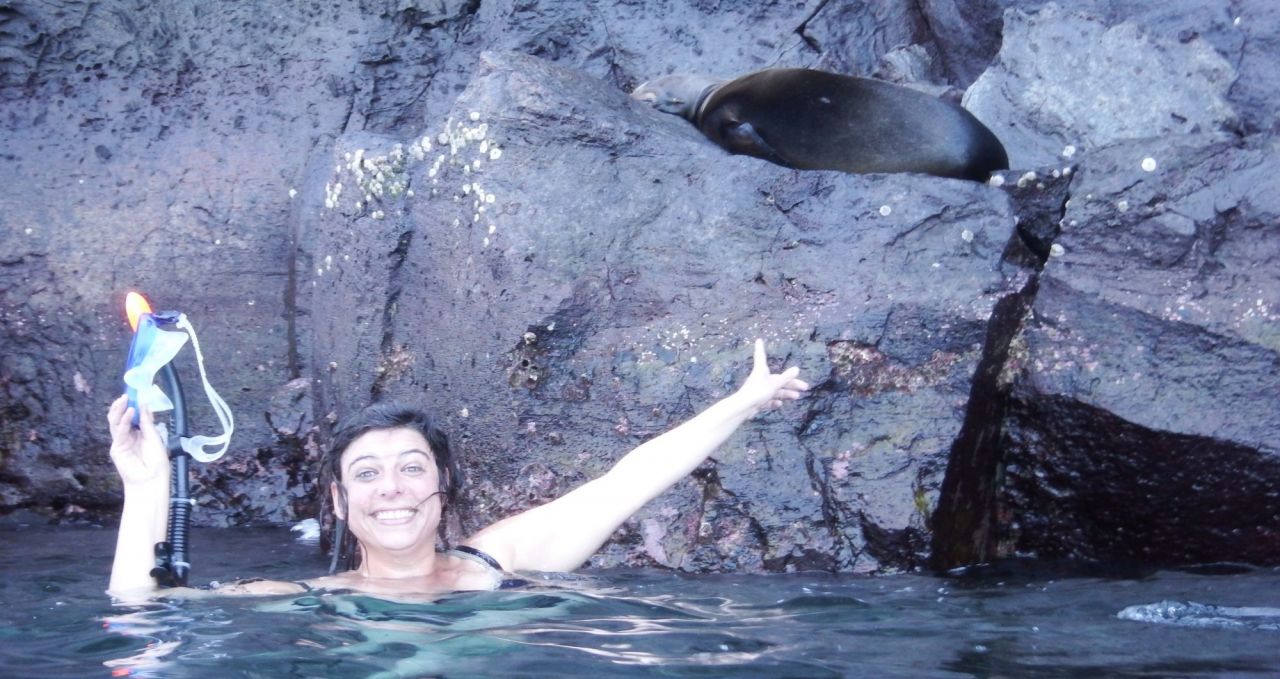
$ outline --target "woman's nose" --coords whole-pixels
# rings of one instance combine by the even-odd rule
[[[379,489],[379,493],[385,496],[393,496],[399,494],[402,490],[402,486],[398,475],[394,474],[386,474],[380,480]]]

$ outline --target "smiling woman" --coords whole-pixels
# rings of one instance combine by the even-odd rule
[[[376,594],[422,594],[499,588],[510,571],[570,571],[582,565],[628,517],[699,465],[744,422],[761,411],[801,397],[808,388],[795,367],[774,374],[768,367],[763,342],[756,340],[752,372],[739,389],[680,426],[642,444],[619,460],[610,471],[557,499],[491,524],[447,552],[436,552],[436,539],[444,513],[457,494],[459,473],[445,434],[422,412],[388,403],[369,406],[341,424],[322,463],[322,485],[327,485],[333,515],[355,540],[356,565],[343,572],[298,583],[256,580],[222,586],[213,591],[220,594],[286,594],[317,588],[353,590]],[[169,510],[169,460],[150,411],[141,410],[138,429],[130,425],[134,414],[123,396],[113,403],[108,414],[113,441],[110,453],[124,484],[125,499],[108,593],[121,598],[146,598],[160,593],[150,575],[152,546],[163,539]]]
[[[433,534],[440,524],[444,506],[441,476],[424,437],[415,429],[397,428],[370,431],[356,439],[340,457],[341,477],[349,480],[343,484],[333,481],[330,487],[336,516],[346,524],[361,543],[381,547],[362,555],[362,567],[372,571],[388,571],[401,570],[397,563],[408,561],[416,565],[419,556],[434,545]]]
[[[386,496],[383,507],[375,507],[377,522],[384,524],[416,518],[424,519],[435,508],[436,523],[443,527],[443,514],[456,498],[460,475],[446,436],[424,412],[393,403],[379,403],[367,407],[342,422],[321,464],[321,486],[329,491],[327,503],[323,503],[322,513],[332,512],[337,519],[339,528],[334,551],[334,564],[351,561],[350,545],[345,538],[348,526],[367,517],[358,514],[354,517],[347,515],[354,495],[357,509],[370,503],[368,496],[380,492]]]

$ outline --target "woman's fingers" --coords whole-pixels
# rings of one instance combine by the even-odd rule
[[[799,371],[799,366],[792,366],[777,376],[778,389],[778,393],[792,393],[797,395],[789,398],[795,398],[801,393],[808,390],[809,386],[808,383],[797,378]]]
[[[127,407],[127,400],[125,396],[121,396],[113,402],[108,411],[108,418],[109,430],[114,444],[122,444],[130,438],[131,432],[130,424],[132,416],[132,409]]]
[[[127,395],[121,394],[118,398],[113,401],[109,407],[108,414],[108,421],[112,423],[119,419],[127,404]]]
[[[168,455],[155,423],[154,415],[149,408],[144,405],[140,405],[140,413],[139,422],[140,426],[141,450],[143,456],[149,460],[149,464],[159,464],[168,459]]]
[[[796,385],[792,383],[788,383],[779,389],[777,393],[785,398],[794,399],[800,398],[808,391],[809,387],[806,385]]]
[[[769,373],[763,338],[756,338],[754,346],[752,373],[758,373],[763,371],[766,375]]]
[[[154,415],[149,408],[142,404],[139,404],[139,427],[146,439],[156,435],[154,419]]]
[[[113,432],[118,428],[127,410],[127,397],[123,395],[113,401],[109,408],[107,416],[108,423]]]

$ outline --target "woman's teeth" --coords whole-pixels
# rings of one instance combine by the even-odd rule
[[[395,520],[408,518],[417,512],[413,509],[398,509],[394,510],[384,510],[373,513],[374,519],[385,520]]]

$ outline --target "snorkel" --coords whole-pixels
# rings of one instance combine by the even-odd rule
[[[126,314],[134,333],[123,378],[129,407],[135,408],[133,424],[138,427],[140,407],[144,405],[154,413],[172,409],[172,433],[161,424],[156,425],[168,451],[172,469],[169,515],[166,540],[155,545],[156,566],[149,572],[160,586],[186,586],[190,569],[187,540],[194,503],[189,490],[189,462],[193,458],[206,463],[224,455],[235,425],[229,408],[208,382],[197,337],[185,314],[175,311],[153,312],[147,300],[135,291],[126,296]],[[225,431],[220,437],[190,436],[184,391],[172,361],[185,343],[189,335],[194,348],[204,389]],[[210,444],[221,447],[209,454],[203,449]],[[158,378],[161,385],[153,383]]]

